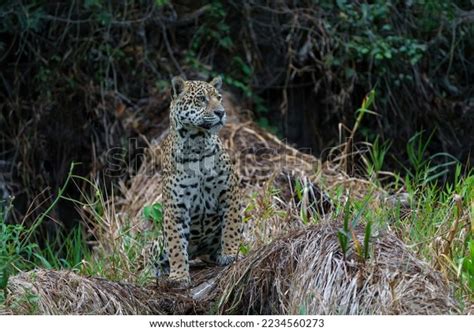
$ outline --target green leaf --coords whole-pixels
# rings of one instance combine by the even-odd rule
[[[245,256],[250,252],[250,250],[249,246],[245,244],[241,244],[239,248],[240,253]]]
[[[339,230],[337,234],[341,248],[342,252],[345,258],[348,248],[347,246],[348,242],[348,234],[345,232],[341,230]]]
[[[370,194],[368,195],[367,195],[363,203],[362,207],[358,210],[356,215],[355,216],[352,221],[352,226],[354,229],[359,222],[362,217],[363,214],[366,210],[369,202],[372,197],[372,195]]]
[[[350,198],[348,198],[346,202],[344,207],[343,224],[343,228],[345,233],[347,233],[349,230],[349,222],[351,207]]]
[[[347,1],[348,0],[337,0],[336,2],[337,6],[341,9],[344,9],[345,5],[346,7]]]
[[[371,235],[372,229],[371,231],[372,225],[372,223],[370,219],[367,224],[365,229],[364,242],[364,260],[367,260],[369,256],[369,246]]]
[[[152,220],[155,224],[159,225],[162,223],[163,217],[163,208],[161,204],[159,203],[155,203],[155,204],[147,206],[144,207],[143,212],[144,218],[147,220]]]
[[[301,183],[299,179],[298,178],[295,182],[295,189],[297,196],[298,200],[301,201],[303,197],[303,188]]]
[[[157,7],[161,7],[167,4],[168,4],[169,0],[155,0],[155,3]]]
[[[1,269],[0,270],[0,289],[6,289],[7,285],[8,285],[9,273],[6,267]]]

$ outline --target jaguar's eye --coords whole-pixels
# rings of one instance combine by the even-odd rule
[[[201,95],[197,97],[198,99],[201,103],[206,103],[207,101],[207,97],[203,95]]]
[[[216,97],[219,102],[222,101],[222,96],[221,95],[217,95]]]

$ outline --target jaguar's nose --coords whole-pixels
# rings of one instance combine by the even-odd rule
[[[219,109],[214,110],[214,114],[216,115],[221,119],[224,115],[225,113],[224,109],[221,108],[217,108]]]

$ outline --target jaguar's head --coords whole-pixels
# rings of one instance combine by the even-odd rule
[[[172,123],[176,129],[182,129],[204,131],[212,133],[216,133],[221,129],[225,122],[226,116],[222,102],[222,98],[220,91],[222,84],[222,79],[218,76],[209,82],[201,81],[187,81],[180,77],[176,77],[172,79],[172,99],[170,109],[170,115]]]

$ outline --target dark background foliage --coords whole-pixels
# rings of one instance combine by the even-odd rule
[[[169,79],[179,74],[191,79],[207,79],[216,74],[222,74],[226,89],[234,93],[242,105],[253,112],[258,123],[294,144],[324,158],[328,149],[338,144],[354,124],[356,111],[365,95],[372,89],[376,89],[376,101],[373,110],[379,115],[366,117],[355,140],[372,142],[378,137],[383,141],[392,143],[386,166],[389,170],[403,171],[409,164],[406,148],[408,140],[420,131],[426,140],[431,136],[426,158],[440,153],[451,154],[469,167],[473,159],[472,150],[474,138],[474,14],[471,1],[418,0],[392,1],[175,1],[158,0],[124,1],[4,1],[0,3],[0,195],[14,196],[12,220],[34,219],[54,198],[68,173],[71,162],[80,162],[75,173],[93,179],[107,187],[115,185],[118,179],[126,180],[139,164],[141,148],[163,128],[169,100]],[[52,231],[73,226],[78,216],[71,203],[63,200],[50,216],[48,226]],[[113,148],[122,148],[124,162],[133,165],[127,170],[105,175],[108,153]],[[67,195],[79,199],[79,187],[69,186]],[[441,163],[447,157],[443,154],[438,158]],[[357,161],[350,171],[357,172]]]

